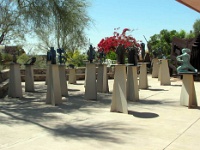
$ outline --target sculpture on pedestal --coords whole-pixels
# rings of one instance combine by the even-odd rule
[[[50,49],[51,63],[52,64],[56,64],[56,50],[55,52],[54,47],[51,47]]]
[[[128,63],[130,64],[134,64],[132,65],[137,66],[138,60],[138,48],[133,45],[134,46],[128,47]]]
[[[95,60],[95,50],[93,49],[95,49],[91,44],[88,51],[87,50],[88,59],[90,62],[91,64],[93,61],[94,58]]]
[[[141,45],[141,50],[142,60],[144,60],[145,52],[145,44],[143,42],[139,45]]]
[[[117,64],[125,64],[125,48],[123,44],[119,43],[119,44],[116,49],[117,59]]]
[[[47,62],[50,61],[51,61],[51,54],[49,50],[47,52],[47,57],[46,58]]]
[[[58,50],[57,48],[57,53],[59,53],[58,59],[60,64],[65,64],[66,60],[67,60],[65,56],[62,55],[65,53],[65,50],[60,48]]]
[[[24,65],[34,65],[34,64],[36,61],[36,57],[31,57],[29,60],[28,59]]]
[[[177,70],[178,73],[187,73],[191,71],[195,73],[196,73],[199,71],[193,67],[190,63],[190,55],[187,53],[191,52],[190,49],[186,48],[183,48],[182,50],[182,54],[176,57],[178,62],[181,62],[181,66],[178,67]]]
[[[104,49],[100,50],[98,52],[98,57],[100,61],[100,63],[101,65],[104,61],[105,63],[105,58],[106,54],[104,53]]]
[[[13,55],[13,63],[17,63],[17,57],[15,53]]]

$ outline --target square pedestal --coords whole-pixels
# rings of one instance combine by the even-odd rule
[[[47,85],[48,84],[49,72],[49,67],[51,63],[51,61],[48,61],[47,64],[46,75],[46,79],[45,84]]]
[[[69,69],[69,78],[68,83],[71,84],[76,84],[76,70],[74,69]]]
[[[63,97],[67,97],[68,95],[68,89],[67,85],[66,74],[65,70],[66,66],[64,65],[59,65],[59,72],[60,82],[61,90],[61,94]]]
[[[159,69],[159,74],[160,84],[163,85],[171,85],[170,78],[169,69],[168,64],[168,60],[166,59],[162,59],[160,60],[161,62]]]
[[[10,64],[9,80],[8,95],[8,97],[17,98],[21,98],[22,96],[22,90],[21,81],[20,66],[19,64]]]
[[[114,112],[119,112],[128,114],[127,102],[126,97],[126,66],[124,65],[116,65],[115,68],[114,81],[113,88],[112,99],[111,106],[111,110],[109,111]]]
[[[88,63],[87,65],[86,63],[86,72],[85,87],[85,94],[84,99],[89,100],[97,100],[97,92],[96,77],[96,65],[92,63]]]
[[[105,64],[99,64],[98,67],[97,83],[97,92],[106,93],[110,92],[109,91],[108,85],[107,70],[107,65]]]
[[[182,86],[180,100],[180,104],[186,106],[190,107],[188,108],[196,107],[198,106],[197,103],[196,93],[194,84],[193,75],[194,74],[182,74],[183,76],[182,82]]]
[[[33,65],[25,65],[25,71],[26,69],[25,74],[25,92],[34,92],[35,91],[34,88],[34,78]]]
[[[158,58],[154,58],[152,61],[152,66],[153,64],[152,71],[152,78],[158,78],[159,66],[159,62]]]
[[[46,102],[47,104],[51,104],[54,105],[54,106],[62,103],[61,88],[60,83],[59,72],[58,65],[54,64],[51,64],[49,67],[49,77],[47,87],[47,91]]]
[[[128,66],[127,69],[127,89],[126,87],[127,95],[127,100],[134,101],[138,101],[139,99],[139,90],[138,86],[137,73],[137,66]]]
[[[140,66],[139,82],[139,88],[142,89],[147,89],[148,87],[147,71],[147,68],[146,63],[141,63]]]

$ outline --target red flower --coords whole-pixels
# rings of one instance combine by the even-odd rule
[[[126,28],[124,29],[123,30],[122,34],[117,33],[119,32],[114,31],[113,36],[107,37],[106,37],[102,39],[101,40],[98,45],[98,49],[103,49],[105,53],[107,53],[111,51],[115,51],[116,47],[117,47],[119,43],[124,44],[125,48],[132,46],[133,44],[138,47],[140,47],[140,44],[136,42],[136,39],[129,35],[130,36],[127,36],[125,35],[127,31],[130,31],[130,29]],[[116,30],[120,29],[118,28],[116,29],[114,30]]]

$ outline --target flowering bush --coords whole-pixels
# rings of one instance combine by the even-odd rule
[[[110,37],[103,38],[98,44],[98,50],[100,51],[104,50],[105,53],[107,53],[111,51],[115,51],[117,46],[121,43],[122,44],[123,44],[125,48],[132,46],[133,46],[133,43],[136,47],[140,48],[140,44],[136,41],[137,40],[130,35],[128,37],[126,34],[127,31],[130,31],[130,29],[126,28],[125,27],[120,35],[116,30],[120,29],[118,28],[116,28],[114,32],[114,35]]]

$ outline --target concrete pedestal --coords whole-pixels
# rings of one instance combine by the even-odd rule
[[[127,95],[127,100],[134,101],[138,101],[139,99],[139,90],[138,86],[137,73],[137,66],[128,66],[127,69],[127,89],[126,87]]]
[[[45,84],[47,85],[48,84],[49,72],[49,67],[51,63],[51,61],[48,61],[47,64],[46,75],[46,79]]]
[[[169,69],[168,64],[168,60],[166,59],[162,59],[161,61],[159,73],[160,75],[160,84],[163,85],[171,85],[170,78]]]
[[[89,100],[97,100],[97,91],[96,76],[96,65],[92,63],[88,63],[87,65],[86,63],[86,69],[87,67],[86,72],[85,87],[85,94],[84,99]]]
[[[147,71],[147,68],[146,63],[141,63],[140,66],[139,82],[139,88],[142,89],[147,89],[148,87]]]
[[[33,65],[25,65],[25,71],[26,69],[25,74],[25,92],[34,92],[35,91],[34,88],[34,78]]]
[[[128,114],[127,102],[126,97],[126,66],[124,65],[116,65],[115,68],[114,81],[113,88],[112,99],[111,106],[111,110],[109,111],[114,112],[119,112]]]
[[[159,62],[158,58],[154,58],[152,61],[152,66],[153,64],[152,69],[152,78],[158,78],[159,66]]]
[[[49,76],[48,80],[47,89],[46,104],[50,104],[54,105],[54,106],[62,103],[61,91],[60,80],[58,65],[54,64],[50,64],[49,67]]]
[[[20,66],[19,64],[10,64],[9,80],[8,95],[8,97],[17,98],[21,98],[22,96],[22,90],[21,81]]]
[[[63,97],[67,97],[68,95],[68,89],[67,85],[66,74],[65,70],[66,66],[64,65],[59,65],[59,72],[60,82],[61,90],[61,94]]]
[[[69,69],[69,78],[68,83],[71,84],[76,84],[76,70],[74,69]]]
[[[188,106],[190,108],[199,106],[197,104],[197,100],[195,88],[194,84],[193,75],[194,74],[185,73],[187,74],[182,74],[183,76],[182,82],[182,86],[180,100],[180,104],[186,106]]]
[[[97,83],[97,92],[106,93],[110,92],[109,91],[108,84],[107,69],[107,65],[105,64],[99,64],[98,67]]]

